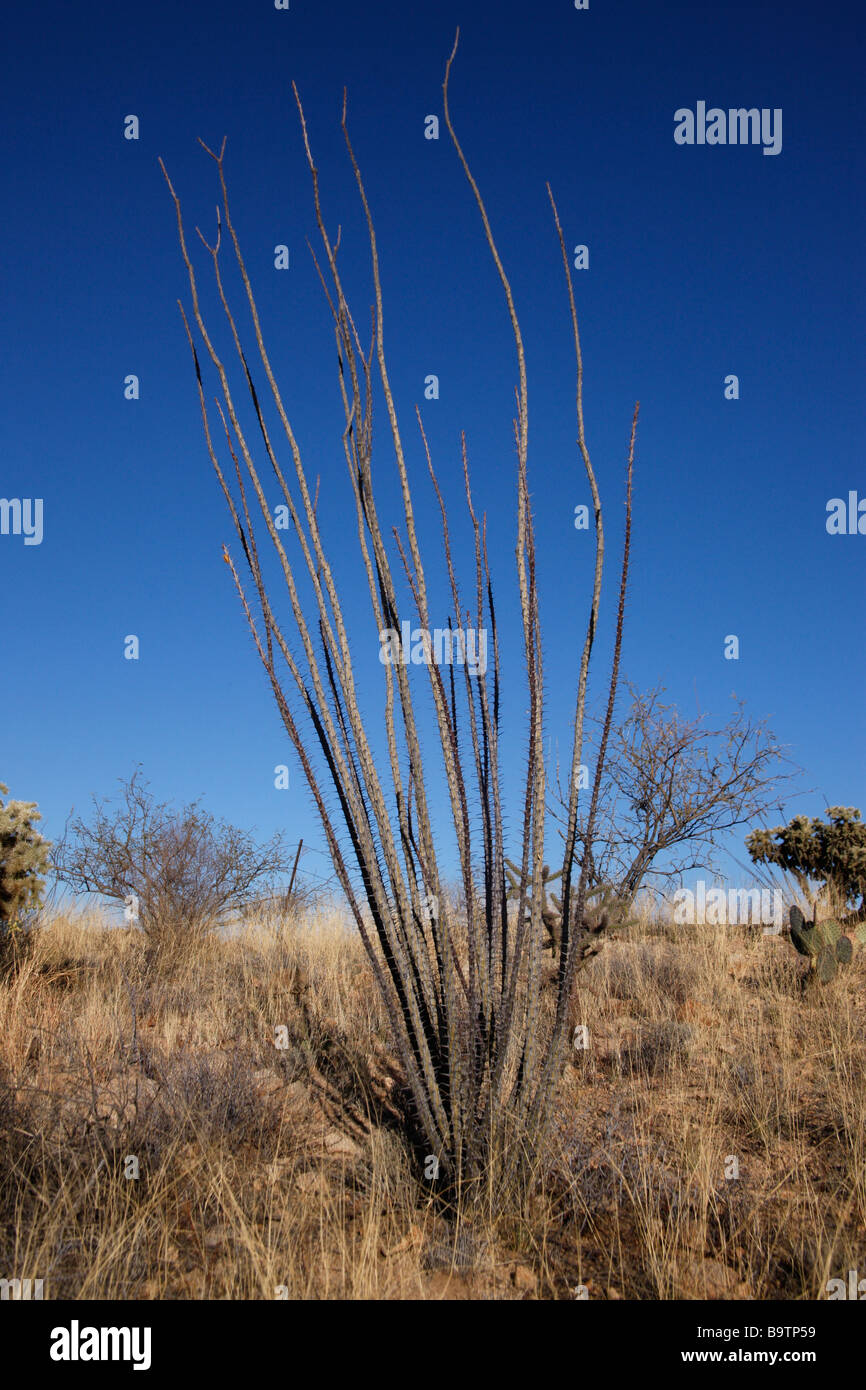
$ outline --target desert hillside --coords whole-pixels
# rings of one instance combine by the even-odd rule
[[[535,1160],[530,1184],[492,1207],[441,1201],[407,1148],[404,1086],[387,1044],[386,1021],[363,949],[335,911],[320,908],[281,932],[260,921],[233,938],[214,937],[161,973],[147,967],[139,934],[90,918],[55,917],[34,934],[30,957],[0,985],[0,1266],[45,1278],[45,1298],[146,1299],[534,1299],[826,1299],[827,1281],[866,1264],[866,963],[862,957],[825,987],[804,983],[804,964],[786,939],[744,929],[635,923],[614,935],[579,975],[580,1040],[559,1083],[553,1137]]]

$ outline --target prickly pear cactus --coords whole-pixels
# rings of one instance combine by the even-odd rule
[[[791,942],[799,953],[809,958],[811,970],[821,983],[827,984],[834,976],[838,967],[849,965],[853,959],[853,944],[851,938],[843,933],[840,923],[834,920],[819,921],[816,912],[813,922],[808,922],[797,905],[791,907],[789,917]],[[861,923],[854,929],[853,936],[860,945],[866,944],[866,923]]]

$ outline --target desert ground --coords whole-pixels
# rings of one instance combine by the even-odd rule
[[[804,983],[804,964],[786,939],[749,928],[676,926],[646,918],[617,931],[580,975],[578,1008],[587,1046],[574,1049],[559,1085],[553,1136],[538,1156],[529,1186],[494,1204],[442,1202],[412,1160],[401,1122],[402,1082],[388,1046],[386,1020],[360,943],[335,908],[322,904],[291,924],[255,919],[234,936],[213,936],[158,972],[147,966],[139,932],[109,926],[100,916],[54,916],[37,932],[27,959],[0,986],[0,1265],[45,1282],[45,1297],[95,1299],[820,1299],[829,1280],[866,1265],[866,966],[862,957],[825,987]]]

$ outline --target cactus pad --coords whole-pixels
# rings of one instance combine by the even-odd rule
[[[837,963],[835,950],[828,946],[823,946],[816,957],[816,972],[822,984],[828,983],[833,977],[836,971]]]
[[[849,964],[853,957],[853,947],[850,939],[846,936],[841,936],[836,944],[835,951],[837,961],[841,964]]]

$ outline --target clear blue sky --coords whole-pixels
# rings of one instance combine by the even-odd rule
[[[216,146],[225,134],[231,203],[291,418],[311,473],[322,475],[322,512],[358,634],[357,658],[378,724],[382,675],[367,602],[354,577],[354,514],[345,473],[332,327],[304,238],[315,234],[310,187],[290,84],[296,79],[306,108],[329,225],[343,224],[345,270],[358,321],[368,322],[369,257],[339,125],[342,86],[348,87],[350,127],[377,225],[384,286],[386,351],[432,556],[439,531],[413,418],[420,403],[458,541],[462,526],[459,432],[465,427],[477,504],[488,509],[501,619],[514,612],[513,340],[475,205],[448,138],[424,140],[424,117],[441,113],[441,80],[458,22],[462,40],[451,83],[452,117],[484,195],[521,316],[529,363],[530,477],[537,524],[548,700],[545,733],[566,748],[592,565],[591,537],[573,529],[574,506],[589,499],[575,442],[574,369],[562,268],[544,185],[551,180],[569,246],[589,245],[590,269],[574,272],[584,351],[587,436],[607,508],[610,553],[595,670],[597,697],[606,678],[621,532],[624,462],[633,401],[642,401],[636,465],[633,564],[623,671],[643,687],[661,680],[685,712],[725,713],[735,690],[756,717],[768,716],[816,791],[786,808],[819,812],[827,802],[864,806],[863,589],[866,535],[827,535],[827,500],[866,492],[863,446],[864,339],[862,14],[852,3],[711,5],[623,0],[452,3],[268,3],[56,4],[13,7],[4,20],[2,258],[4,353],[0,497],[44,499],[43,543],[0,534],[0,583],[4,599],[0,777],[17,797],[39,801],[48,835],[141,763],[160,799],[202,799],[214,814],[322,847],[309,795],[254,653],[221,551],[234,534],[204,446],[195,382],[175,300],[190,301],[158,155],[163,155],[192,226],[212,232],[218,184],[196,136]],[[674,111],[706,106],[782,108],[783,149],[676,144]],[[519,795],[527,700],[516,676],[505,695],[511,795]],[[398,519],[391,448],[380,409],[377,465],[388,519]],[[274,765],[290,764],[291,789],[274,790]],[[440,376],[440,400],[422,399],[427,374]],[[275,244],[290,246],[290,270],[274,269]],[[140,377],[140,400],[123,399],[126,374]],[[123,640],[138,634],[141,660],[124,660]],[[724,660],[724,638],[739,636],[740,660]],[[139,116],[140,139],[124,139],[126,115]],[[738,375],[740,399],[724,399],[724,378]]]

